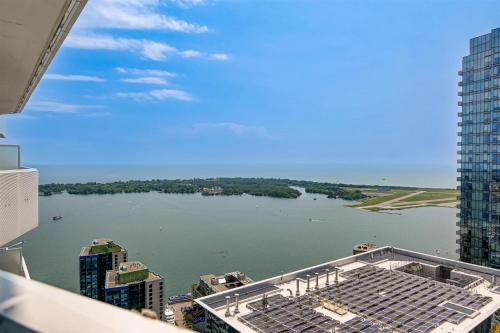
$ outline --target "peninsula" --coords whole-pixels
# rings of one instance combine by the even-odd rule
[[[329,198],[359,202],[349,206],[371,211],[408,208],[434,205],[443,206],[454,206],[456,202],[457,191],[453,189],[422,188],[412,187],[347,184],[273,178],[238,178],[180,179],[172,180],[164,179],[120,181],[104,183],[95,182],[62,184],[53,183],[40,185],[39,190],[41,196],[48,196],[65,192],[76,195],[134,193],[155,192],[166,193],[189,194],[200,193],[207,196],[216,195],[248,195],[292,199],[297,198],[302,194],[297,188],[303,188],[306,193],[325,195]]]

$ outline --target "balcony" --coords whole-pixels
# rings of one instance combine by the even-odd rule
[[[462,112],[458,112],[458,117],[462,117],[463,113]]]
[[[458,84],[458,86],[462,87],[463,86],[463,82],[461,81],[459,81]]]
[[[458,106],[463,106],[463,102],[461,101],[459,101],[458,104]]]
[[[0,305],[0,332],[108,332],[187,332],[187,331],[161,321],[147,318],[127,310],[60,289],[35,281],[26,279],[15,274],[0,271]]]
[[[462,76],[463,75],[463,71],[461,70],[459,70],[458,73],[459,76]]]
[[[463,96],[463,92],[461,91],[459,91],[458,94],[458,96]]]
[[[20,150],[19,146],[5,145],[0,145],[0,202],[2,206],[0,210],[0,246],[4,245],[38,226],[38,170],[29,168],[22,168],[20,165]]]

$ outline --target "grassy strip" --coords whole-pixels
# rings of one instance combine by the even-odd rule
[[[378,205],[388,201],[402,197],[415,192],[417,191],[394,191],[387,195],[376,197],[371,198],[362,202],[362,203],[350,206],[351,207],[361,207],[374,205]]]
[[[427,192],[420,194],[401,200],[401,202],[407,202],[424,201],[428,200],[447,199],[455,199],[456,201],[456,196],[458,195],[458,191],[454,191],[440,192]]]

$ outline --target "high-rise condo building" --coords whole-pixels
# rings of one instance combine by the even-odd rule
[[[469,54],[462,58],[462,68],[459,72],[463,79],[458,84],[462,89],[458,93],[462,100],[458,104],[461,108],[459,125],[461,129],[458,134],[461,139],[458,143],[459,165],[460,212],[459,231],[459,252],[461,260],[470,263],[500,268],[500,27],[487,34],[471,39]]]
[[[160,276],[150,271],[147,266],[138,261],[121,263],[118,270],[110,270],[106,272],[105,291],[105,302],[127,309],[137,309],[135,310],[148,309],[154,311],[159,319],[163,319],[163,297],[164,279]]]
[[[80,283],[80,294],[98,300],[104,301],[104,289],[106,277],[106,271],[111,270],[118,270],[121,263],[127,262],[127,250],[109,239],[98,239],[93,241],[91,245],[83,247],[79,257]]]

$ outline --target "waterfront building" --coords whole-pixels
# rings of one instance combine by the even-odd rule
[[[266,333],[287,331],[308,332],[357,332],[388,333],[392,332],[423,333],[458,332],[484,333],[489,332],[493,314],[500,308],[500,270],[387,246],[370,251],[318,265],[196,299],[193,301],[205,310],[204,322],[196,327],[203,332],[218,333],[233,332]]]
[[[225,273],[224,275],[218,276],[211,274],[204,275],[200,277],[199,283],[192,286],[192,297],[197,298],[228,290],[234,288],[242,286],[254,281],[248,277],[244,274],[240,272],[236,271],[236,272]]]
[[[462,58],[462,68],[459,72],[461,79],[458,84],[461,89],[458,94],[462,98],[458,103],[462,110],[458,113],[460,119],[458,124],[460,128],[459,135],[458,150],[460,202],[458,239],[460,260],[475,264],[500,268],[500,28],[496,28],[487,34],[470,39],[470,53]]]
[[[120,264],[127,261],[127,250],[109,239],[95,239],[90,246],[84,246],[81,251],[79,258],[80,293],[80,294],[98,300],[104,301],[104,289],[107,270],[118,270]]]
[[[112,304],[126,309],[135,310],[149,309],[155,312],[157,317],[162,321],[164,316],[163,307],[164,279],[160,276],[150,271],[147,266],[142,263],[137,261],[120,263],[118,270],[110,270],[106,272],[105,286],[104,291],[105,296],[104,299],[106,303]]]

